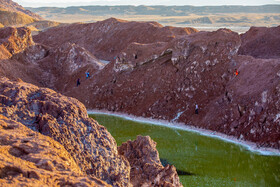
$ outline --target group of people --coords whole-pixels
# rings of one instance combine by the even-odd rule
[[[86,74],[86,79],[90,78],[90,73],[88,72],[84,73]],[[80,78],[78,78],[77,81],[77,88],[81,83]]]
[[[198,114],[199,112],[198,104],[195,104],[195,114]],[[86,79],[90,78],[90,73],[88,72],[84,73],[86,74]],[[235,76],[239,75],[239,73],[237,69],[235,69],[234,74]],[[77,87],[81,84],[80,79],[79,77],[77,80]],[[137,59],[137,53],[135,56],[135,59]]]

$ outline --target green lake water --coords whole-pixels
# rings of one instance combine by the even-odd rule
[[[262,186],[266,187],[271,186],[280,187],[280,156],[272,156],[262,155],[249,151],[244,146],[223,141],[219,139],[205,136],[193,132],[144,123],[137,122],[118,117],[98,114],[94,114],[89,116],[98,121],[101,125],[105,126],[116,140],[118,145],[120,145],[128,140],[135,140],[137,135],[150,136],[153,140],[157,142],[157,148],[160,158],[167,161],[175,166],[178,170],[190,173],[192,175],[179,175],[181,183],[185,186],[209,186],[213,187],[220,186],[224,186],[228,187],[232,186],[257,187]]]

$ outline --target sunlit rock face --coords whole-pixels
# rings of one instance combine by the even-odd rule
[[[179,180],[179,178],[175,167],[168,165],[164,167],[161,164],[158,152],[156,149],[156,143],[148,136],[142,137],[144,136],[138,136],[136,140],[127,142],[122,144],[118,149],[119,154],[127,158],[131,166],[131,170],[130,174],[131,178],[130,180],[133,186],[164,186],[183,187]]]
[[[72,157],[61,144],[49,137],[43,135],[28,128],[23,124],[7,118],[0,114],[0,157],[0,178],[1,186],[63,186],[67,185],[78,186],[109,186],[108,184],[95,177],[85,175],[78,166]]]
[[[23,14],[25,14],[37,20],[41,20],[42,18],[38,15],[28,10],[24,9],[24,7],[23,7],[17,3],[16,3],[11,0],[0,0],[0,8],[5,10],[8,11],[13,12],[17,12]]]
[[[1,48],[0,56],[0,60],[9,58],[13,55],[23,51],[24,50],[28,47],[34,44],[31,34],[31,30],[27,28],[23,27],[19,28],[11,27],[7,27],[5,28],[1,28],[0,31],[0,50]]]
[[[1,101],[0,110],[0,138],[2,154],[0,161],[0,181],[6,184],[22,185],[26,184],[32,179],[31,183],[35,185],[62,185],[71,184],[74,186],[124,186],[141,185],[155,186],[162,185],[181,186],[176,170],[174,166],[169,166],[163,167],[160,162],[155,142],[148,137],[143,137],[139,136],[135,142],[130,141],[117,148],[116,141],[106,129],[94,120],[88,117],[86,109],[83,104],[73,98],[64,96],[54,91],[47,88],[41,88],[18,80],[17,82],[4,78],[0,78],[0,97]],[[139,172],[134,172],[135,167],[142,167],[146,167]],[[140,156],[143,159],[138,163],[134,163]]]
[[[127,160],[118,155],[116,142],[107,130],[92,119],[88,117],[86,109],[79,101],[73,98],[66,97],[51,90],[46,88],[41,88],[22,82],[12,82],[5,78],[1,78],[1,90],[0,88],[1,101],[0,112],[5,116],[20,123],[33,130],[47,136],[60,143],[71,156],[84,174],[91,175],[104,181],[109,184],[116,186],[129,186],[129,177],[130,167]]]

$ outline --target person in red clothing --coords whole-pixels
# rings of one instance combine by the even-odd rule
[[[239,73],[237,69],[235,69],[235,73],[233,73],[237,76]]]

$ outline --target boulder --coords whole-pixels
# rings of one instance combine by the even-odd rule
[[[164,167],[161,164],[158,152],[156,149],[156,143],[148,136],[143,137],[138,135],[136,140],[127,142],[122,144],[118,149],[119,154],[127,158],[130,164],[131,168],[130,174],[131,178],[131,183],[135,186],[164,186],[183,187],[179,180],[179,178],[175,167],[168,165]]]

